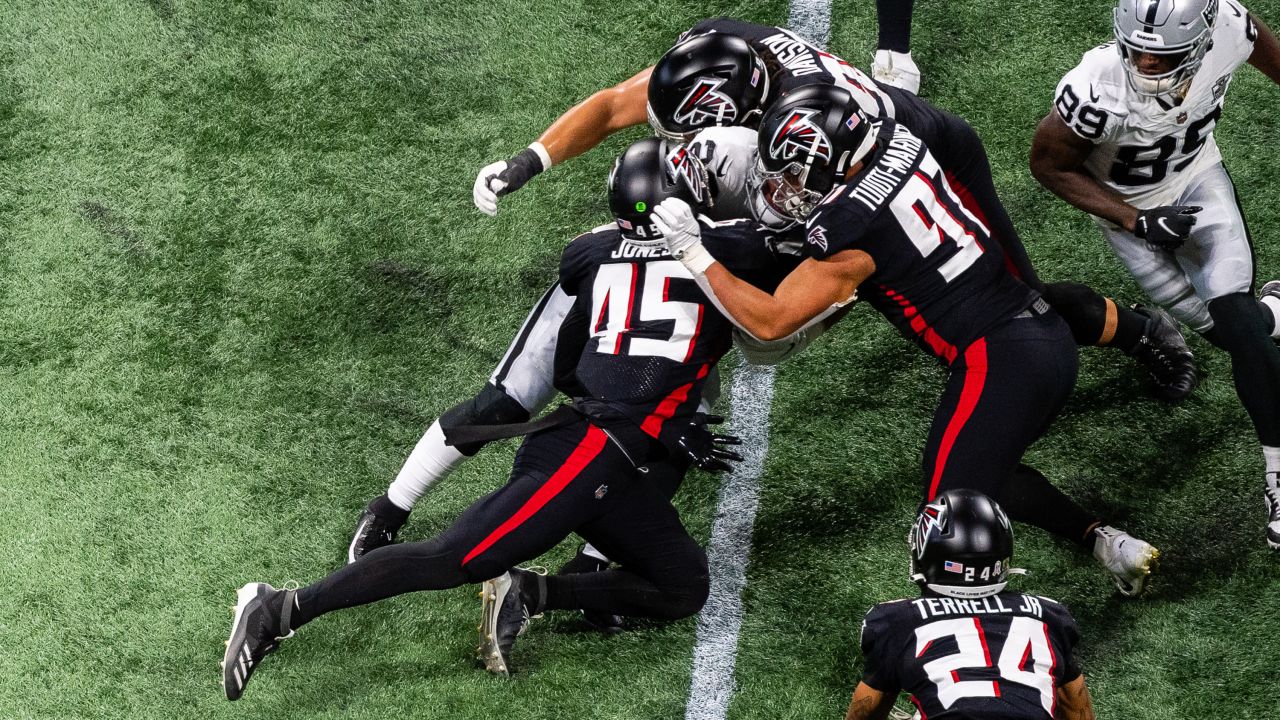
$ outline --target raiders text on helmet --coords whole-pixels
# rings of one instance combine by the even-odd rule
[[[658,137],[649,137],[633,143],[616,159],[608,179],[609,203],[616,222],[624,237],[634,241],[660,241],[660,235],[651,223],[650,213],[659,202],[672,197],[680,198],[695,208],[707,205],[709,198],[706,169],[700,161],[682,145],[668,142]]]
[[[958,489],[941,493],[932,501],[922,505],[908,539],[911,552],[911,579],[932,591],[947,596],[962,598],[978,598],[996,594],[1004,589],[1010,574],[1018,574],[1023,571],[1012,568],[1013,535],[1008,517],[995,501],[976,490]]]
[[[802,87],[778,100],[761,120],[758,142],[759,155],[756,171],[751,177],[752,207],[758,217],[767,209],[799,221],[806,219],[821,199],[838,183],[853,164],[867,155],[875,142],[875,126],[862,114],[849,92],[837,87],[828,85],[812,85]]]
[[[1149,97],[1184,93],[1201,64],[1209,46],[1217,12],[1218,0],[1120,0],[1114,12],[1114,32],[1130,85],[1138,94]],[[1141,73],[1136,66],[1135,52],[1174,56],[1177,64],[1167,72],[1149,75]]]
[[[685,39],[669,50],[655,66],[648,83],[648,119],[656,133],[670,140],[686,142],[694,132],[705,127],[748,124],[759,115],[768,92],[769,81],[764,62],[744,39],[721,33],[709,33]]]

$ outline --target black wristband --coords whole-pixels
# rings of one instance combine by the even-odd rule
[[[533,177],[545,169],[541,157],[531,148],[526,148],[507,162],[508,167],[498,175],[498,179],[504,182],[505,186],[495,194],[502,196],[519,189]]]

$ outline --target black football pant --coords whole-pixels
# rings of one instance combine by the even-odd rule
[[[651,483],[645,470],[636,470],[602,430],[584,420],[529,436],[518,451],[509,483],[471,504],[444,533],[428,540],[381,547],[298,592],[298,626],[332,610],[365,604],[408,592],[446,589],[490,579],[539,556],[575,532],[622,566],[601,572],[548,577],[543,609],[581,609],[628,616],[679,619],[699,612],[710,590],[706,554],[685,528],[668,498],[675,488],[669,473]]]
[[[879,85],[894,101],[896,119],[923,140],[937,159],[966,208],[986,225],[1003,250],[1007,268],[1025,283],[1042,294],[1067,322],[1077,343],[1083,345],[1095,345],[1104,333],[1107,317],[1106,298],[1090,287],[1074,282],[1043,283],[1039,278],[1011,219],[997,195],[987,154],[976,132],[966,121],[898,88]],[[1125,344],[1135,344],[1144,326],[1144,318],[1127,309],[1118,308]],[[1128,353],[1132,347],[1121,347]]]
[[[997,500],[1013,520],[1031,524],[1081,544],[1097,519],[1063,494],[1038,472],[1020,463],[1025,450],[1046,431],[1060,411],[1074,388],[1077,372],[1077,348],[1067,325],[1056,313],[1039,303],[1043,312],[1028,311],[1002,325],[957,353],[927,438],[924,454],[924,487],[926,499],[931,500],[939,493],[954,488],[976,489]]]

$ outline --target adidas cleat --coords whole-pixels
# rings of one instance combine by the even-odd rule
[[[237,604],[231,608],[233,615],[233,623],[230,636],[226,642],[222,667],[222,683],[227,699],[233,701],[240,698],[249,679],[262,659],[276,649],[280,641],[293,635],[292,631],[282,636],[278,634],[282,621],[269,606],[279,593],[285,593],[282,607],[292,609],[294,590],[278,590],[266,583],[249,583],[237,590]]]
[[[1139,595],[1146,587],[1152,571],[1156,567],[1160,552],[1152,545],[1110,526],[1102,526],[1095,529],[1096,537],[1093,554],[1112,575],[1115,583],[1122,594],[1130,597]]]
[[[479,627],[480,643],[477,649],[477,661],[483,664],[487,672],[508,677],[511,671],[510,654],[516,638],[525,633],[531,617],[521,589],[524,583],[533,581],[533,572],[517,569],[513,569],[503,575],[483,583],[480,595],[482,600],[482,618]]]

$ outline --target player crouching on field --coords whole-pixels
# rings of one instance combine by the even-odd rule
[[[1004,590],[1011,575],[1024,572],[1011,567],[1014,537],[1008,517],[996,502],[974,490],[951,490],[922,506],[909,536],[911,579],[921,586],[921,598],[881,603],[870,610],[863,621],[861,640],[864,663],[863,677],[854,694],[845,720],[881,720],[888,717],[899,691],[908,692],[921,717],[936,720],[1092,720],[1094,715],[1085,681],[1071,654],[1079,638],[1076,623],[1065,607],[1047,598]]]
[[[415,591],[440,590],[483,581],[484,615],[478,659],[492,672],[507,675],[512,645],[531,617],[547,610],[574,610],[675,620],[700,611],[710,589],[705,553],[685,529],[669,498],[671,491],[650,469],[685,454],[694,459],[709,453],[698,407],[710,371],[732,344],[732,325],[709,302],[682,263],[672,258],[651,222],[649,211],[666,198],[694,199],[694,193],[670,161],[684,149],[650,137],[632,145],[617,162],[609,180],[610,203],[617,221],[576,238],[561,255],[560,286],[575,301],[562,325],[556,358],[556,383],[575,403],[537,421],[518,451],[508,484],[471,504],[444,533],[425,541],[389,545],[372,551],[317,582],[298,590],[277,590],[262,582],[241,587],[222,667],[226,698],[237,700],[258,663],[303,624],[329,612]],[[776,255],[764,236],[771,232],[751,222],[705,223],[704,239],[737,272],[771,288],[796,264]],[[512,567],[542,555],[573,533],[588,541],[622,566],[611,570],[544,577]]]

